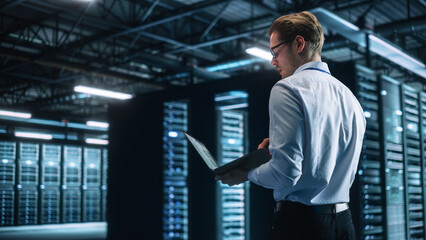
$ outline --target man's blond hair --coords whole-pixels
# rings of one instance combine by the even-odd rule
[[[272,24],[268,32],[269,36],[275,32],[278,34],[278,40],[282,42],[287,41],[291,41],[298,35],[302,36],[309,44],[310,49],[315,53],[321,54],[322,47],[325,39],[321,25],[315,16],[311,13],[307,11],[302,11],[304,12],[294,13],[282,16],[276,19]]]

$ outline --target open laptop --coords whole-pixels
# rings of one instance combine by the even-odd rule
[[[237,167],[241,167],[249,169],[254,168],[260,165],[269,161],[270,157],[268,150],[262,148],[252,152],[239,158],[221,166],[217,162],[203,143],[199,141],[187,133],[188,132],[183,131],[183,132],[187,138],[194,147],[209,168],[213,170],[214,174],[219,175],[227,172]]]

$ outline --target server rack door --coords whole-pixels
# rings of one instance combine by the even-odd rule
[[[424,208],[423,204],[424,200],[423,196],[424,194],[421,182],[421,142],[420,127],[419,123],[420,119],[419,102],[419,94],[417,90],[406,85],[402,85],[402,107],[404,132],[403,130],[404,150],[405,168],[406,182],[405,186],[407,190],[406,193],[406,199],[407,205],[406,209],[407,219],[408,239],[422,239],[424,235]]]
[[[20,142],[18,145],[19,152],[18,159],[18,171],[17,194],[17,224],[19,225],[38,224],[38,204],[39,162],[39,144]]]
[[[101,220],[106,222],[107,218],[106,214],[107,210],[107,184],[108,164],[108,151],[107,149],[103,149],[102,160],[102,175],[101,194],[101,199],[102,203],[101,206],[102,210],[101,215]]]
[[[101,192],[99,188],[88,188],[83,190],[83,212],[82,217],[83,222],[95,222],[100,221],[101,217]]]
[[[81,188],[82,179],[81,175],[82,152],[82,148],[75,146],[64,146],[63,170],[61,195],[62,207],[62,222],[65,223],[81,222],[81,201],[82,197]]]
[[[165,102],[163,106],[164,111],[163,132],[163,160],[164,171],[163,200],[164,204],[163,209],[163,239],[174,239],[183,240],[188,239],[188,189],[187,185],[188,167],[188,144],[186,139],[182,132],[188,130],[188,104],[184,101],[172,101],[170,102]]]
[[[0,222],[0,226],[10,226],[14,224],[15,198],[15,186],[16,146],[15,142],[0,141],[0,160],[1,158],[0,167]]]
[[[423,192],[423,209],[426,209],[426,92],[420,92],[419,107],[420,122],[419,126],[420,126],[419,132],[421,133],[421,138],[420,142],[421,144],[421,148],[420,146],[421,152],[422,180],[421,180]],[[425,211],[423,216],[424,228],[424,233],[425,231],[424,237],[426,234],[426,215]]]
[[[240,157],[247,153],[247,122],[246,109],[248,106],[248,93],[241,91],[232,91],[215,95],[217,113],[218,133],[218,162],[222,165]],[[248,195],[249,183],[245,183],[233,186],[229,186],[218,182],[217,185],[217,234],[217,239],[231,240],[232,239],[250,239],[248,225],[249,227],[249,216],[248,212],[249,206]]]
[[[101,188],[100,190],[101,182],[101,149],[93,148],[84,148],[83,178],[83,209],[82,220],[85,222],[89,222],[100,221],[101,217]]]
[[[62,149],[60,145],[48,144],[42,144],[41,161],[41,172],[40,193],[40,223],[45,224],[56,223],[60,223],[60,196],[61,154],[62,156],[61,149]]]
[[[380,87],[380,94],[382,106],[381,113],[382,114],[383,134],[382,138],[384,149],[382,149],[384,160],[385,186],[386,202],[386,209],[387,239],[392,239],[399,240],[406,239],[406,233],[405,190],[403,152],[403,143],[402,134],[403,130],[402,121],[402,111],[400,97],[400,87],[398,82],[388,77],[382,75],[380,78],[381,89]]]
[[[382,187],[383,179],[381,172],[383,166],[381,162],[380,128],[379,119],[379,103],[378,90],[379,88],[376,73],[370,69],[357,65],[355,67],[356,85],[354,91],[363,109],[367,124],[363,145],[358,168],[358,174],[357,178],[358,186],[359,209],[360,209],[358,224],[360,233],[359,232],[360,239],[385,239],[384,217],[385,211],[384,207],[385,201]],[[357,212],[357,209],[352,210]]]

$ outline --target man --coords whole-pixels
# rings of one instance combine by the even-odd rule
[[[258,146],[269,150],[272,157],[270,161],[254,169],[238,169],[216,177],[225,184],[234,185],[248,180],[263,187],[273,189],[274,197],[277,202],[274,221],[268,239],[355,239],[355,235],[350,212],[348,207],[350,187],[354,180],[360,154],[366,123],[361,106],[350,90],[330,74],[327,64],[321,61],[321,51],[324,40],[322,28],[315,16],[308,11],[281,16],[274,21],[269,30],[271,53],[273,57],[271,62],[283,78],[272,87],[269,104],[269,115],[270,119],[269,136]]]

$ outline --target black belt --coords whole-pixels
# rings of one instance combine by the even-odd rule
[[[349,207],[347,203],[342,203],[323,205],[306,205],[301,203],[288,201],[282,201],[278,202],[275,208],[275,213],[278,212],[298,213],[313,214],[333,214],[341,212],[346,210],[350,208]]]

